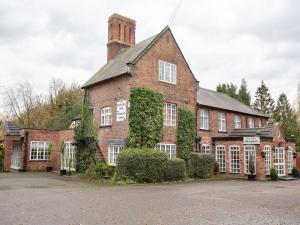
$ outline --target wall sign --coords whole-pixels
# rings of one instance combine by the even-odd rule
[[[117,106],[116,121],[125,121],[126,119],[126,109],[127,109],[126,105],[126,101],[124,100],[120,100],[118,101],[117,102]]]
[[[246,145],[253,145],[260,144],[260,137],[243,137],[243,143]]]

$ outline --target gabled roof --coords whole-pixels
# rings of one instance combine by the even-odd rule
[[[250,107],[231,97],[225,94],[207,89],[203,88],[199,88],[198,90],[197,97],[197,101],[199,105],[207,106],[209,107],[228,110],[242,113],[246,114],[269,118],[267,117],[270,117]]]
[[[90,86],[94,85],[106,80],[125,74],[129,72],[128,68],[128,64],[134,64],[147,52],[166,31],[170,30],[169,26],[166,26],[160,33],[142,41],[135,45],[124,50],[118,55],[113,59],[109,61],[94,75],[81,87],[86,88]],[[181,52],[180,48],[178,47],[180,51]],[[171,33],[173,36],[172,32]]]
[[[4,134],[10,136],[19,136],[20,134],[20,129],[21,131],[20,125],[16,122],[3,120],[2,123],[2,125],[4,129]]]

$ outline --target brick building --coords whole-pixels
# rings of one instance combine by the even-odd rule
[[[46,167],[52,167],[53,170],[57,171],[62,168],[67,169],[69,168],[69,161],[73,171],[74,169],[75,158],[74,133],[72,129],[62,130],[39,129],[21,128],[17,123],[8,121],[2,121],[0,124],[0,143],[4,143],[5,149],[4,164],[3,166],[5,171],[12,170],[34,171],[37,170],[46,170]],[[64,154],[62,157],[61,150],[62,143],[64,143]]]
[[[247,169],[250,154],[254,156],[256,161],[256,175],[261,178],[268,174],[271,166],[275,166],[282,176],[289,174],[291,169],[295,164],[294,154],[295,150],[295,142],[291,139],[285,137],[277,123],[271,126],[267,124],[268,116],[257,111],[224,94],[199,87],[199,83],[194,76],[169,27],[165,27],[160,33],[136,44],[135,33],[136,25],[134,20],[114,13],[108,20],[107,63],[82,86],[89,98],[94,119],[94,124],[98,131],[98,144],[102,155],[109,165],[115,166],[117,155],[121,150],[128,135],[128,113],[130,109],[129,95],[132,87],[145,87],[162,93],[164,97],[164,116],[163,139],[156,147],[171,157],[177,157],[177,126],[178,122],[177,113],[179,108],[186,108],[195,113],[197,120],[197,129],[195,133],[195,151],[215,155],[220,167],[221,172],[243,176],[247,174]],[[59,148],[61,142],[67,143],[69,155],[74,156],[73,130],[20,129],[16,124],[4,122],[0,131],[0,140],[6,144],[5,168],[18,168],[26,170],[40,170],[50,165],[56,170],[60,169],[62,158]],[[49,141],[54,145],[50,161],[45,154]],[[65,156],[62,161],[66,162],[70,156]],[[18,156],[22,159],[15,163]],[[20,155],[13,153],[21,151]]]

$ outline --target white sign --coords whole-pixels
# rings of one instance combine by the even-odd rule
[[[251,145],[260,144],[260,137],[243,137],[243,143],[246,145]]]
[[[117,114],[116,121],[120,122],[118,121],[125,121],[126,119],[126,101],[124,100],[119,100],[117,103],[117,111],[116,116]]]

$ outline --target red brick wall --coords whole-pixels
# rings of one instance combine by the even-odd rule
[[[258,121],[260,118],[262,122],[262,126],[266,126],[267,119],[253,116],[251,116],[236,112],[232,112],[227,110],[223,110],[219,109],[211,108],[204,106],[200,106],[199,108],[198,106],[197,117],[197,125],[198,135],[202,137],[201,143],[204,144],[211,144],[211,137],[227,136],[226,135],[234,128],[234,116],[237,115],[241,117],[241,124],[242,128],[247,128],[247,118],[250,118],[248,117],[254,118],[255,122],[255,127],[258,127]],[[208,109],[209,111],[209,131],[203,130],[200,129],[200,109]],[[221,112],[225,112],[226,116],[226,127],[227,131],[225,132],[219,132],[218,129],[218,113]]]
[[[9,171],[11,167],[11,159],[13,148],[13,144],[16,143],[20,143],[20,137],[16,136],[3,136],[3,139],[2,139],[5,146],[5,150],[4,165],[4,169],[5,171]]]
[[[298,153],[296,160],[296,168],[297,166],[299,173],[300,171],[300,156]]]

